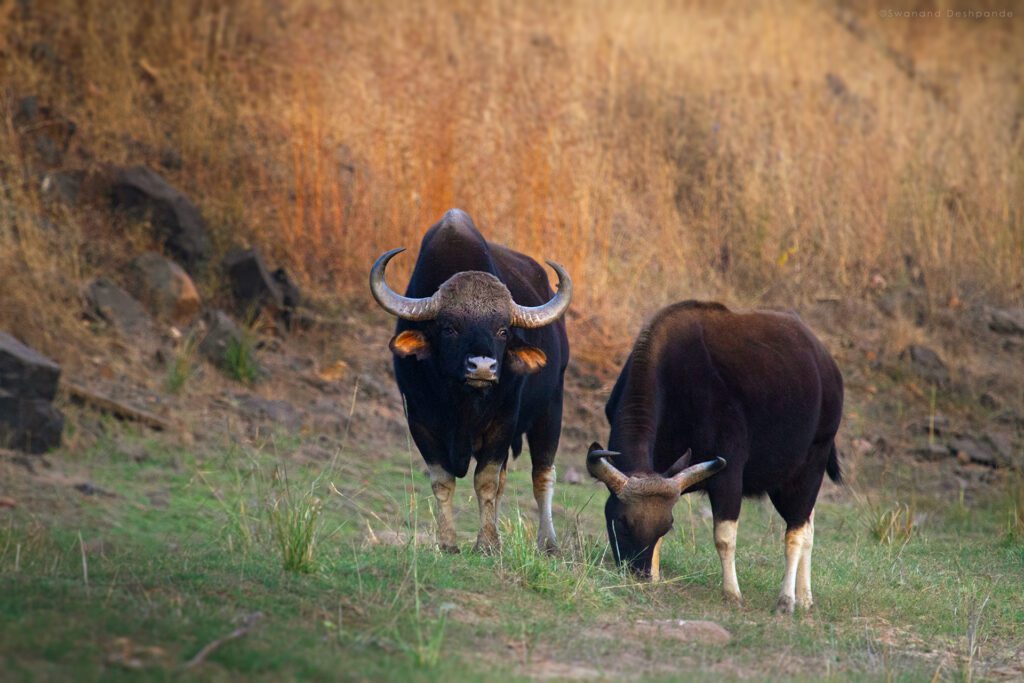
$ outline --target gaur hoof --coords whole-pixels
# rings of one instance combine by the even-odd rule
[[[556,542],[550,538],[546,538],[538,541],[538,551],[549,556],[555,557],[560,555],[560,550]]]
[[[797,602],[797,607],[802,610],[808,612],[812,610],[814,604],[811,598],[802,599],[798,597]]]
[[[723,592],[723,602],[728,606],[739,608],[743,607],[743,600],[741,594],[727,593]]]
[[[474,547],[474,551],[483,555],[494,555],[500,553],[501,545],[500,547],[500,542],[494,541],[485,541],[478,539]]]
[[[792,597],[783,595],[779,597],[775,610],[775,614],[780,615],[792,614],[794,611],[794,601]]]

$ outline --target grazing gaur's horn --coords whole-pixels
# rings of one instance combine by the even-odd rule
[[[547,263],[558,275],[557,291],[554,297],[546,303],[537,307],[522,306],[512,301],[511,326],[523,328],[536,328],[543,327],[552,323],[559,319],[569,307],[573,289],[572,281],[565,269],[559,264],[549,260]]]
[[[400,318],[411,321],[424,321],[431,320],[436,317],[437,311],[435,296],[424,298],[412,298],[400,295],[391,289],[385,281],[385,272],[388,262],[396,255],[406,248],[398,248],[389,251],[380,256],[371,269],[369,279],[371,293],[382,308],[392,314]]]
[[[714,460],[700,463],[687,468],[678,474],[670,478],[674,485],[678,486],[679,490],[683,491],[688,488],[713,475],[723,469],[727,463],[725,459],[719,457]]]
[[[608,459],[621,454],[617,452],[604,450],[591,450],[587,456],[587,468],[591,476],[606,484],[611,491],[617,495],[621,492],[628,482],[628,477],[611,464]]]

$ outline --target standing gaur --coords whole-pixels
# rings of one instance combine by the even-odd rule
[[[838,484],[842,478],[834,441],[841,419],[844,389],[840,371],[827,350],[795,314],[763,311],[736,314],[720,304],[686,301],[663,308],[640,333],[609,398],[605,411],[611,427],[609,451],[594,442],[587,456],[588,471],[611,491],[605,509],[608,537],[617,563],[626,562],[637,575],[658,579],[660,544],[673,525],[672,508],[684,492],[706,490],[713,511],[715,544],[721,559],[725,599],[738,603],[742,599],[735,571],[735,542],[742,497],[767,495],[786,523],[785,542],[786,569],[776,611],[783,613],[812,606],[811,571],[815,502],[825,473]]]
[[[555,478],[554,461],[561,429],[564,372],[568,362],[569,348],[563,317],[572,295],[572,281],[561,265],[548,261],[558,276],[558,293],[552,293],[545,271],[536,261],[511,249],[485,241],[467,213],[452,208],[426,234],[405,297],[391,290],[384,280],[387,263],[403,249],[390,250],[377,260],[370,273],[370,290],[380,306],[400,319],[390,344],[398,386],[406,401],[409,430],[427,465],[437,505],[438,541],[442,551],[458,552],[452,507],[456,479],[466,476],[471,458],[476,458],[474,484],[481,516],[476,548],[485,552],[499,548],[497,520],[510,447],[515,458],[521,453],[523,433],[530,443],[534,494],[539,508],[538,547],[551,552],[557,548],[551,509]]]

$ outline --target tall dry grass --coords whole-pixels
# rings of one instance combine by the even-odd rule
[[[8,107],[18,93],[39,92],[80,124],[78,163],[148,161],[138,149],[174,148],[184,163],[170,178],[196,198],[215,230],[218,247],[255,240],[321,293],[362,293],[368,266],[381,251],[399,245],[414,247],[425,229],[452,205],[466,208],[490,238],[566,264],[577,281],[577,348],[595,348],[606,331],[633,325],[663,303],[689,296],[715,296],[746,303],[860,295],[877,274],[893,284],[905,279],[907,258],[922,269],[932,299],[1020,300],[1024,293],[1024,15],[1009,20],[903,19],[878,17],[886,2],[690,2],[450,0],[431,4],[345,0],[132,3],[125,0],[49,0],[22,10],[7,2],[3,73]],[[69,249],[29,254],[35,228],[4,216],[0,229],[0,265],[28,262],[34,272],[69,272],[73,281],[105,266],[112,252],[96,244],[103,222],[68,217]],[[10,116],[0,143],[8,197],[33,208],[32,178],[26,178]],[[57,48],[58,64],[30,58],[31,46],[43,40]],[[913,8],[939,10],[993,3],[919,2]],[[400,258],[391,281],[400,285],[413,260],[414,254]]]

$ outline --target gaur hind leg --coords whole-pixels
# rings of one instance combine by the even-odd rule
[[[786,522],[785,543],[785,571],[776,608],[778,614],[792,613],[797,606],[803,609],[810,609],[813,604],[811,589],[811,559],[814,531],[814,508],[824,473],[823,463],[821,467],[813,466],[808,468],[790,484],[768,494],[774,506]]]
[[[533,490],[539,513],[537,544],[539,550],[552,554],[557,553],[558,548],[552,513],[552,504],[556,479],[554,461],[560,437],[562,410],[562,395],[560,390],[557,398],[551,402],[546,413],[538,418],[527,434],[531,457]]]

